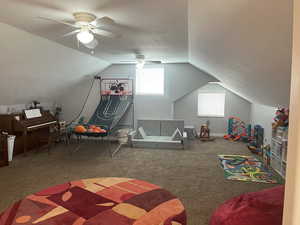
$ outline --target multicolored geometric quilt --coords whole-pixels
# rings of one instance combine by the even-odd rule
[[[186,225],[186,215],[184,207],[180,201],[174,195],[158,186],[140,180],[125,178],[97,178],[70,182],[52,187],[28,196],[14,204],[5,211],[0,214],[0,225],[30,225],[34,224],[41,225]]]
[[[221,165],[224,170],[224,172],[226,179],[231,180],[248,181],[266,183],[278,183],[278,181],[271,171],[267,170],[264,166],[262,162],[254,157],[250,156],[234,155],[218,155]]]

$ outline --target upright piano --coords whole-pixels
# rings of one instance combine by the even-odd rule
[[[0,167],[4,166],[8,166],[9,162],[8,164],[8,148],[7,143],[8,145],[7,140],[7,134],[0,132]]]
[[[38,111],[38,114],[27,113],[30,112],[25,110],[24,113],[19,116],[15,116],[14,119],[14,123],[13,127],[15,132],[22,132],[23,140],[23,153],[26,154],[28,146],[28,135],[32,132],[34,132],[43,129],[48,129],[49,131],[47,136],[48,140],[48,146],[50,149],[51,141],[51,137],[50,130],[56,126],[57,126],[58,122],[56,118],[48,111],[43,111],[45,112]]]

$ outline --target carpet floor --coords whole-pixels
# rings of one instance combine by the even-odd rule
[[[217,155],[222,154],[235,154],[250,155],[244,143],[232,143],[221,139],[217,139],[213,142],[202,142],[198,140],[193,141],[190,149],[182,150],[138,149],[123,148],[112,160],[107,149],[107,145],[93,142],[88,142],[81,146],[80,150],[71,156],[67,150],[76,148],[75,143],[68,146],[61,144],[52,149],[52,154],[48,156],[47,152],[31,153],[26,157],[20,156],[15,157],[12,164],[8,167],[0,168],[0,191],[1,195],[0,208],[0,212],[7,208],[12,203],[28,195],[53,185],[64,183],[68,181],[97,177],[123,177],[134,178],[147,181],[151,183],[156,184],[170,191],[182,201],[186,209],[188,218],[188,225],[207,225],[210,217],[214,209],[220,204],[226,200],[242,193],[256,191],[275,186],[271,184],[244,182],[226,180],[224,176],[224,171],[220,167]]]

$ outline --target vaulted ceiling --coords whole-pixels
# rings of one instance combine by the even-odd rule
[[[0,23],[1,36],[0,47],[1,52],[0,57],[0,105],[4,105],[25,104],[35,100],[52,103],[58,100],[61,94],[72,87],[86,80],[90,81],[93,75],[111,65],[107,62],[66,47],[56,43],[13,27],[6,24]],[[86,95],[85,90],[82,90],[82,95]],[[68,94],[72,95],[72,90]]]
[[[95,50],[94,57],[81,55],[83,61],[89,62],[98,57],[103,64],[116,63],[125,60],[132,60],[136,51],[143,53],[148,59],[166,62],[188,62],[214,76],[223,82],[226,87],[255,102],[274,106],[279,104],[288,105],[289,97],[291,57],[292,19],[292,0],[230,0],[224,1],[214,0],[83,0],[1,0],[0,22],[8,24],[58,43],[57,47],[62,45],[84,53],[91,54],[88,50],[81,45],[78,49],[75,37],[63,37],[64,34],[73,30],[66,26],[36,18],[40,16],[61,20],[72,21],[72,12],[85,11],[93,13],[99,17],[108,16],[115,20],[116,24],[105,28],[122,35],[115,39],[99,38],[99,45]],[[43,50],[37,47],[35,51]],[[64,61],[69,61],[67,56]]]
[[[266,0],[262,1],[258,0],[228,0],[224,1],[216,0],[189,0],[189,44],[190,62],[221,80],[225,85],[236,92],[253,101],[272,106],[285,105],[289,104],[289,91],[290,87],[292,36],[293,10],[293,0]]]
[[[146,55],[147,59],[161,60],[165,62],[188,62],[188,5],[186,0],[164,0],[162,1],[156,0],[64,0],[1,0],[0,15],[0,21],[20,28],[29,32],[78,50],[83,52],[90,53],[88,49],[83,46],[77,47],[77,42],[75,35],[67,37],[62,36],[73,29],[67,26],[40,19],[37,17],[46,17],[58,20],[63,20],[72,22],[74,19],[72,15],[75,12],[87,12],[95,14],[98,18],[108,16],[114,20],[116,24],[102,27],[105,29],[121,35],[122,36],[112,39],[104,37],[98,37],[99,44],[95,51],[95,56],[113,63],[119,63],[123,60],[131,60],[135,59],[135,52],[140,52]]]

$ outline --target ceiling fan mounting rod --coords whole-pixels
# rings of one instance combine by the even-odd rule
[[[90,30],[91,30],[89,26],[85,25],[83,26],[81,26],[80,31],[83,32],[87,32],[85,31],[90,32]]]
[[[77,13],[73,13],[73,15],[75,19],[79,25],[87,25],[92,22],[96,20],[97,18],[96,16],[90,13],[82,12],[75,12]]]

